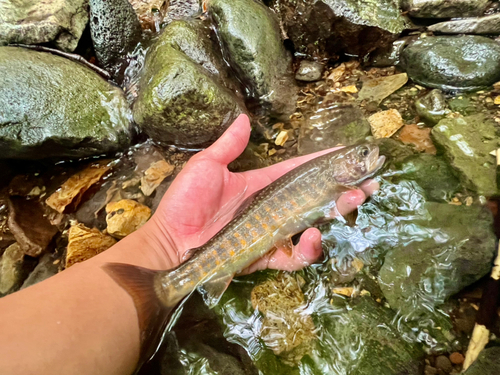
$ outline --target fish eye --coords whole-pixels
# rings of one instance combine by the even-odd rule
[[[364,157],[367,157],[369,154],[369,149],[366,147],[362,147],[359,152],[360,155]]]

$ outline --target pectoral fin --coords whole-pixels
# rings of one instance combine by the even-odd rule
[[[291,237],[290,237],[283,239],[276,242],[274,246],[275,246],[277,250],[280,250],[284,252],[288,257],[292,257],[293,255],[293,243]]]
[[[199,289],[203,297],[206,304],[211,308],[217,304],[232,280],[234,275],[232,274],[211,280],[202,285]]]

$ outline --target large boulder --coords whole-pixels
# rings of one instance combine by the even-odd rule
[[[443,18],[464,17],[481,16],[489,2],[488,0],[403,0],[402,3],[403,8],[413,17],[424,18]]]
[[[402,65],[412,80],[425,86],[446,90],[466,90],[470,91],[491,85],[500,79],[500,45],[493,40],[481,36],[465,35],[463,36],[441,36],[429,37],[416,41],[404,50],[401,61]]]
[[[413,221],[414,233],[420,232],[419,239],[409,243],[402,243],[388,252],[379,274],[379,284],[390,306],[401,311],[403,315],[416,316],[424,314],[445,302],[447,298],[486,275],[490,270],[496,247],[492,216],[489,210],[480,206],[457,206],[446,203],[426,203],[425,207],[429,214],[429,220]]]
[[[147,53],[144,70],[139,83],[139,94],[133,107],[134,119],[141,129],[156,141],[187,146],[205,146],[216,140],[238,115],[246,111],[236,95],[231,89],[235,87],[231,80],[222,59],[216,52],[210,29],[201,21],[178,20],[170,23]]]
[[[211,0],[208,4],[208,11],[214,21],[225,51],[231,65],[235,70],[245,88],[248,108],[258,116],[268,116],[286,119],[295,110],[296,94],[297,89],[291,72],[291,59],[282,42],[278,21],[273,13],[260,2],[243,0]]]
[[[326,58],[342,53],[353,55],[363,56],[376,49],[390,44],[401,31],[405,30],[406,22],[399,9],[398,1],[392,0],[363,1],[359,0],[274,0],[274,8],[280,17],[281,23],[288,37],[292,40],[296,51],[312,56]]]
[[[483,17],[476,17],[442,22],[432,25],[428,28],[429,30],[437,33],[454,34],[500,34],[500,14],[498,13],[497,13]]]
[[[70,52],[75,49],[89,19],[87,0],[32,0],[28,1],[4,0],[0,2],[0,45],[15,43],[30,44],[53,43],[57,48]]]
[[[90,0],[90,28],[93,44],[97,59],[100,65],[109,70],[113,70],[116,66],[135,45],[141,33],[141,25],[137,16],[132,6],[128,0]]]
[[[480,194],[490,196],[497,193],[496,170],[495,157],[489,154],[500,146],[498,139],[500,135],[500,130],[494,121],[480,114],[466,117],[442,119],[432,130],[431,135],[437,148],[443,152],[446,159],[457,173],[463,186]]]
[[[86,67],[58,56],[14,47],[0,47],[0,109],[0,158],[37,159],[52,157],[81,157],[101,154],[122,149],[128,145],[130,140],[129,127],[131,116],[130,109],[122,91],[104,80],[98,75]]]

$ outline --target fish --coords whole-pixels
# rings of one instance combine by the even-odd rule
[[[385,157],[379,155],[379,149],[375,144],[366,143],[347,147],[322,155],[307,162],[290,171],[244,201],[228,224],[201,247],[188,251],[192,256],[174,269],[158,271],[120,263],[109,263],[104,266],[105,271],[124,289],[132,296],[137,311],[141,333],[141,354],[139,366],[152,358],[156,352],[163,336],[171,327],[172,316],[182,302],[195,290],[199,290],[208,306],[212,307],[217,303],[235,275],[275,248],[290,243],[291,237],[318,223],[334,217],[335,202],[342,193],[356,187],[379,170],[385,162]]]

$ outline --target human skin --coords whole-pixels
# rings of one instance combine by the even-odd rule
[[[240,116],[214,145],[192,157],[166,193],[154,216],[139,230],[127,237],[105,252],[85,262],[77,264],[47,280],[28,288],[0,299],[0,374],[18,375],[79,374],[125,375],[133,373],[139,358],[139,328],[136,311],[132,299],[101,267],[108,262],[126,263],[157,270],[169,269],[178,265],[187,250],[202,245],[228,223],[241,202],[253,193],[302,163],[327,151],[289,160],[263,169],[238,173],[230,173],[226,166],[244,151],[250,135],[250,126],[246,116]],[[294,247],[291,255],[279,249],[250,266],[244,273],[267,268],[296,270],[314,262],[321,256],[321,235],[317,229],[311,228],[302,234],[299,244]],[[361,188],[344,193],[337,201],[338,214],[344,215],[356,209],[378,186],[374,181],[366,181]]]

